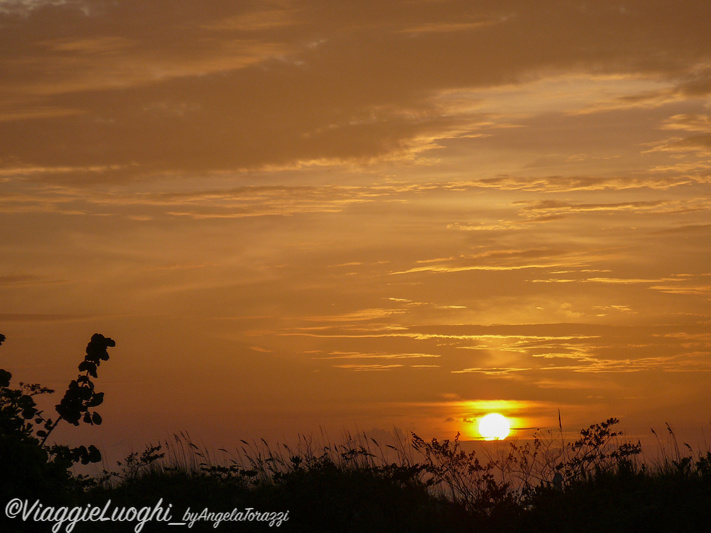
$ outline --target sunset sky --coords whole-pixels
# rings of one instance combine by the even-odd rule
[[[89,432],[104,446],[137,446],[183,430],[206,442],[229,446],[238,439],[354,430],[414,431],[424,437],[475,437],[475,420],[493,410],[512,417],[517,437],[562,422],[571,431],[616,415],[630,434],[643,434],[668,422],[695,443],[711,431],[711,1],[517,0],[197,1],[0,0],[0,330],[8,339],[0,350],[0,365],[19,379],[57,388],[49,410],[74,376],[92,332],[102,333],[118,342],[95,382],[106,395],[102,426]]]

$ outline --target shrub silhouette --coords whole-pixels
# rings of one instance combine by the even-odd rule
[[[498,464],[494,459],[482,464],[474,450],[468,453],[461,449],[460,435],[458,432],[453,441],[447,440],[440,442],[435,438],[429,443],[413,433],[413,448],[421,454],[425,462],[421,469],[430,476],[427,481],[428,485],[437,486],[448,494],[451,500],[462,504],[467,511],[475,515],[488,515],[495,509],[506,507],[514,503],[513,493],[511,483],[497,478],[495,474]]]
[[[80,375],[70,383],[64,396],[56,408],[58,417],[54,419],[46,417],[35,401],[36,396],[55,392],[38,384],[19,383],[19,388],[11,388],[12,373],[0,368],[0,503],[14,497],[37,497],[56,500],[67,494],[68,490],[78,479],[72,476],[70,469],[76,463],[88,464],[101,461],[101,453],[94,445],[73,447],[60,444],[46,444],[48,438],[62,419],[77,426],[80,420],[93,425],[101,423],[101,417],[93,408],[103,403],[103,393],[96,392],[91,378],[97,378],[97,367],[109,358],[106,348],[115,346],[114,340],[95,333],[87,345],[85,358],[79,366]],[[0,334],[0,345],[5,341],[5,336]]]

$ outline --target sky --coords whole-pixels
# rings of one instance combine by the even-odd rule
[[[95,382],[105,395],[102,427],[87,429],[105,448],[139,446],[183,430],[208,444],[230,445],[239,439],[348,431],[413,431],[423,437],[476,438],[476,420],[492,410],[512,418],[516,438],[559,423],[572,431],[615,416],[629,435],[641,435],[668,422],[694,445],[709,434],[711,387],[711,31],[711,3],[705,0],[658,1],[509,0],[207,1],[0,0],[0,332],[7,336],[0,362],[18,380],[41,383],[61,391],[73,377],[91,333],[99,332],[117,341]]]

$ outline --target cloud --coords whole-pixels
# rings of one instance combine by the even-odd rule
[[[199,188],[190,192],[170,192],[170,187],[166,185],[165,192],[152,192],[128,190],[120,194],[114,192],[86,191],[80,187],[65,185],[61,187],[40,185],[29,182],[12,184],[16,192],[5,194],[0,200],[0,213],[39,212],[65,214],[95,214],[99,212],[135,216],[137,211],[142,215],[198,219],[235,219],[265,216],[288,216],[310,213],[332,213],[339,212],[354,204],[374,201],[382,197],[395,196],[399,192],[393,188],[334,186],[315,187],[309,186],[253,186],[235,187],[228,179],[223,188]],[[25,173],[41,172],[45,169],[34,169]],[[64,171],[71,174],[74,169],[68,168]]]
[[[687,137],[675,137],[656,144],[653,148],[647,150],[647,153],[660,152],[683,153],[695,153],[699,155],[705,155],[711,151],[711,134],[700,134]],[[695,168],[706,168],[703,164]]]
[[[660,370],[671,372],[711,372],[711,365],[701,353],[691,353],[676,356],[664,357],[664,356],[633,359],[616,360],[592,359],[586,365],[576,365],[561,367],[548,367],[543,370],[550,371],[564,370],[568,372],[597,374],[604,373],[633,373]]]
[[[573,251],[550,249],[529,249],[527,250],[496,250],[470,255],[465,255],[455,258],[431,262],[405,270],[391,272],[391,275],[401,275],[427,272],[434,273],[451,273],[473,271],[501,272],[534,269],[559,268],[566,266],[570,267],[581,264],[582,259]]]
[[[338,368],[356,372],[377,372],[388,371],[399,368],[403,368],[403,365],[395,364],[388,365],[370,364],[371,365],[364,364],[360,365],[352,364],[342,364],[340,365],[334,365],[333,364],[334,368]]]
[[[665,229],[658,232],[660,234],[692,233],[703,233],[711,231],[711,224],[691,224],[689,225],[685,225],[673,228]]]
[[[421,272],[444,273],[451,273],[473,271],[491,271],[495,272],[506,271],[532,269],[542,269],[563,266],[563,263],[541,263],[539,264],[513,265],[511,266],[489,265],[450,266],[442,265],[436,266],[416,267],[408,270],[396,272],[392,272],[392,275],[397,275],[417,273]]]
[[[421,369],[439,369],[441,366],[437,364],[430,364],[418,363],[417,360],[428,359],[438,359],[443,357],[439,354],[415,353],[370,353],[348,352],[331,352],[331,353],[314,357],[314,360],[321,361],[328,361],[329,366],[335,368],[344,369],[352,371],[386,371],[400,368]],[[381,360],[384,362],[393,360],[404,361],[408,363],[393,363],[389,364],[377,363],[368,363],[373,360]],[[338,361],[358,361],[360,362],[346,363]]]
[[[617,203],[601,204],[577,204],[556,200],[540,200],[542,201],[530,202],[523,201],[515,202],[514,205],[525,205],[524,211],[544,211],[550,213],[560,213],[564,214],[573,213],[598,212],[631,211],[636,212],[659,211],[659,207],[667,203],[663,201],[644,201]]]
[[[518,176],[503,175],[492,178],[484,178],[459,184],[460,187],[464,187],[529,192],[546,192],[550,193],[563,192],[594,191],[619,191],[641,189],[645,188],[662,190],[696,182],[705,183],[706,179],[702,177],[676,176],[664,177],[637,176],[633,175],[629,176],[602,177],[598,176]]]
[[[497,368],[489,367],[487,368],[464,368],[466,369],[452,371],[453,374],[464,374],[473,373],[482,374],[487,376],[504,377],[513,377],[515,373],[528,371],[532,368]]]
[[[621,278],[599,277],[594,277],[590,278],[578,279],[573,280],[569,279],[561,279],[553,278],[547,279],[529,280],[533,283],[569,283],[573,282],[584,283],[596,283],[616,285],[627,285],[650,284],[665,282],[680,282],[680,279],[668,278],[653,279],[633,278]]]
[[[444,22],[424,23],[420,25],[400,30],[402,33],[411,34],[445,33],[468,31],[473,31],[489,25],[496,24],[504,21],[486,20],[481,21],[467,22]]]
[[[705,285],[677,286],[667,285],[655,285],[651,287],[651,289],[670,294],[693,295],[705,296],[711,299],[711,284],[707,284]]]
[[[0,3],[0,13],[15,15],[28,16],[33,11],[44,7],[61,6],[80,6],[84,3],[70,0],[2,0]]]
[[[678,114],[672,116],[665,120],[662,129],[677,130],[693,132],[711,133],[711,116],[706,114]]]
[[[408,359],[431,358],[438,358],[442,355],[434,354],[424,354],[420,353],[410,354],[387,354],[357,353],[349,352],[345,353],[333,352],[325,356],[318,357],[317,359],[322,360],[354,359]]]
[[[479,380],[498,379],[515,382],[527,387],[568,390],[575,374],[608,375],[638,373],[711,371],[711,366],[704,358],[708,338],[702,318],[686,319],[676,324],[656,326],[657,334],[650,335],[648,326],[643,324],[633,326],[596,323],[527,324],[438,326],[434,325],[403,325],[404,317],[399,317],[400,328],[390,331],[370,332],[351,329],[292,332],[296,336],[305,335],[328,340],[330,346],[350,346],[348,350],[333,350],[316,358],[328,361],[348,360],[346,369],[370,369],[369,359],[411,361],[423,356],[436,359],[438,371]],[[630,306],[612,304],[604,307],[596,306],[590,309],[590,319],[599,317],[600,312],[631,313]],[[358,347],[381,347],[409,346],[413,351],[404,353],[382,350],[352,349]],[[585,388],[622,386],[612,378],[604,383],[590,384]],[[391,364],[376,363],[371,369],[391,369]]]
[[[98,5],[75,2],[4,2],[2,49],[10,51],[0,58],[4,75],[0,83],[1,104],[0,161],[40,168],[88,166],[103,168],[122,166],[121,175],[145,177],[178,170],[197,172],[296,165],[311,162],[335,164],[401,160],[416,161],[425,151],[434,152],[443,142],[480,136],[488,129],[472,109],[441,114],[441,96],[463,88],[485,88],[533,82],[547,76],[571,72],[644,77],[682,85],[687,92],[702,90],[707,79],[702,68],[711,56],[707,29],[700,23],[710,15],[706,2],[686,1],[671,8],[660,1],[631,6],[601,5],[592,10],[585,2],[505,2],[494,5],[483,2],[360,2],[357,8],[331,2],[232,4],[175,0],[167,10],[160,4],[131,1]],[[705,137],[686,141],[693,149],[708,149]],[[91,182],[102,178],[88,174]]]
[[[686,98],[681,89],[677,87],[665,87],[659,89],[647,90],[630,94],[626,94],[612,99],[594,103],[581,109],[569,112],[569,114],[581,116],[596,113],[607,113],[617,111],[623,111],[643,109],[652,109],[675,103],[683,102]]]
[[[32,274],[11,274],[9,275],[0,275],[0,287],[5,288],[9,288],[30,287],[68,283],[68,280],[51,279],[44,276]]]
[[[406,312],[402,309],[370,308],[372,309],[364,309],[344,314],[338,314],[319,316],[314,316],[304,317],[305,320],[317,322],[339,322],[362,321],[378,320],[400,314]]]
[[[96,316],[68,314],[51,314],[29,313],[0,313],[0,320],[7,323],[34,323],[57,322],[78,322],[95,320]]]
[[[178,178],[158,180],[161,191],[153,187],[139,189],[130,180],[123,188],[87,189],[84,185],[87,176],[99,177],[122,172],[122,167],[73,167],[53,168],[37,167],[0,170],[0,183],[7,191],[0,199],[0,213],[50,213],[66,215],[108,215],[148,221],[158,218],[180,218],[196,220],[237,220],[258,217],[286,217],[318,213],[327,214],[350,212],[359,205],[372,204],[374,209],[389,210],[391,203],[436,197],[443,194],[464,194],[473,195],[482,190],[537,192],[611,191],[644,188],[659,190],[682,185],[674,179],[591,179],[582,181],[576,178],[512,178],[413,183],[379,182],[336,185],[293,185],[289,181],[318,181],[316,172],[306,170],[274,173],[266,172],[234,177],[217,174],[204,183]],[[684,200],[664,200],[588,203],[559,200],[520,200],[512,202],[513,209],[480,212],[481,221],[446,221],[444,227],[452,230],[472,232],[522,232],[543,224],[554,223],[577,215],[620,212],[647,214],[665,214],[684,213],[707,209],[706,202],[697,197]],[[442,271],[446,265],[429,260],[429,266],[418,259],[419,270]],[[61,174],[63,183],[59,185],[46,180]],[[258,185],[253,182],[276,182],[283,179],[287,184]],[[703,181],[684,179],[687,185]],[[452,268],[475,265],[448,265]],[[115,185],[109,177],[108,184]],[[250,185],[238,185],[241,181]],[[520,268],[524,265],[509,265]]]

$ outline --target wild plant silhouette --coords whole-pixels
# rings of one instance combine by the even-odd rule
[[[60,444],[47,444],[48,439],[62,419],[76,426],[81,421],[93,425],[102,423],[100,415],[93,409],[103,403],[103,393],[96,392],[92,378],[97,378],[97,369],[101,362],[109,359],[107,348],[115,346],[115,341],[100,334],[94,334],[87,346],[85,358],[79,365],[80,376],[71,381],[61,401],[56,407],[57,416],[54,420],[37,407],[35,397],[55,392],[38,384],[19,383],[19,388],[10,388],[12,373],[0,368],[0,467],[2,474],[0,481],[0,498],[5,499],[12,497],[41,496],[53,499],[61,497],[77,479],[72,474],[70,470],[75,463],[87,464],[101,461],[101,452],[94,445],[72,447]],[[0,334],[0,345],[5,341],[5,336]]]

